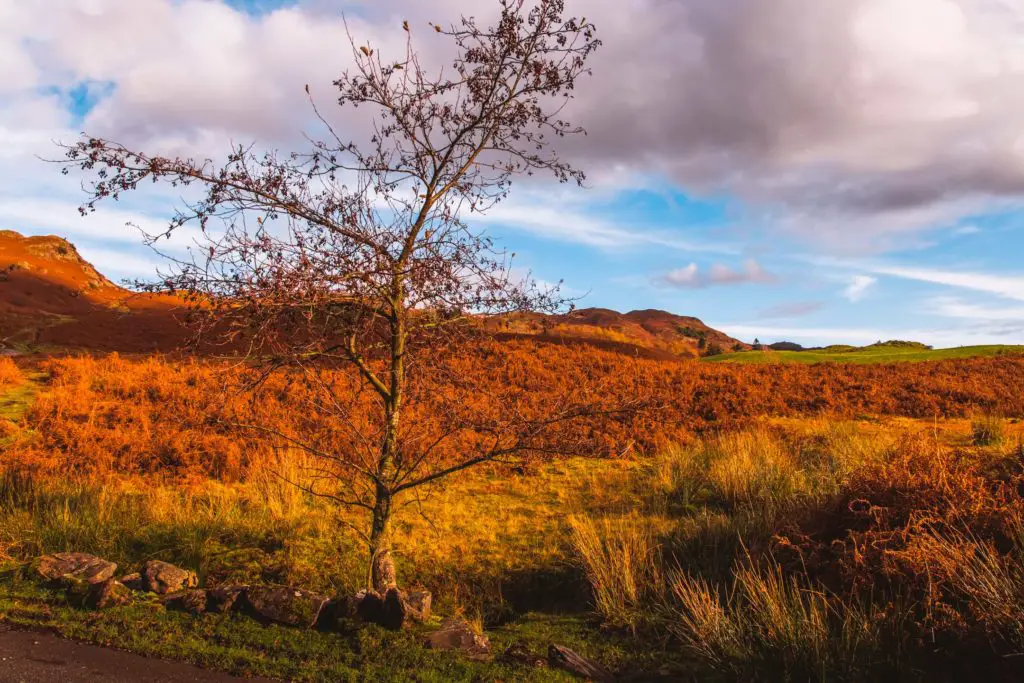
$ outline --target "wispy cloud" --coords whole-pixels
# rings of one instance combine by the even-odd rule
[[[488,212],[469,216],[469,221],[493,223],[555,241],[574,243],[606,250],[659,247],[685,252],[725,254],[736,254],[741,250],[735,245],[681,238],[667,231],[642,225],[629,225],[600,218],[567,203],[556,194],[532,193],[527,201],[520,199],[497,205]]]
[[[780,304],[772,307],[761,310],[758,315],[763,319],[784,319],[802,317],[810,315],[823,309],[825,305],[821,302],[815,301],[805,301]]]
[[[867,294],[877,283],[877,278],[865,275],[855,275],[843,291],[843,296],[855,303],[861,301]]]
[[[730,285],[752,283],[770,283],[778,280],[777,276],[767,271],[754,259],[748,259],[739,270],[722,264],[713,264],[706,273],[700,270],[696,263],[692,263],[685,267],[671,271],[655,278],[654,282],[663,286],[682,288],[704,288],[719,285]]]
[[[876,274],[984,292],[1008,298],[1024,301],[1024,276],[1004,275],[946,270],[906,266],[875,265],[865,268]]]
[[[963,236],[967,236],[981,233],[983,231],[978,226],[971,224],[960,226],[951,231],[956,235]]]
[[[953,297],[937,297],[931,300],[929,309],[936,314],[957,319],[997,322],[1019,322],[1024,323],[1024,306],[997,307],[972,303]]]
[[[961,270],[863,260],[838,259],[809,255],[794,255],[794,259],[814,266],[851,273],[869,273],[873,276],[884,276],[993,294],[1001,297],[1024,301],[1024,275],[983,273],[973,270]],[[851,281],[868,276],[856,274]]]

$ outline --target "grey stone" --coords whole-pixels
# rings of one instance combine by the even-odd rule
[[[473,658],[486,658],[490,652],[490,644],[488,639],[485,635],[476,633],[468,623],[460,619],[449,618],[443,621],[439,630],[429,634],[426,638],[427,648],[439,650],[455,650],[463,652]]]
[[[384,618],[384,598],[374,591],[368,591],[364,590],[357,593],[354,599],[355,613],[358,618],[364,622],[368,623],[381,624]]]
[[[310,628],[316,625],[324,607],[328,602],[327,597],[297,588],[260,586],[252,586],[246,592],[247,603],[257,615],[270,621],[293,626]]]
[[[198,586],[198,577],[194,572],[180,568],[172,564],[157,560],[151,560],[145,564],[142,571],[143,585],[146,590],[159,594],[177,593]]]
[[[548,663],[553,668],[558,668],[595,682],[604,682],[613,680],[612,674],[597,663],[588,660],[568,648],[551,643],[548,654]]]
[[[99,610],[124,605],[131,602],[131,591],[118,581],[111,579],[97,583],[90,583],[83,579],[69,578],[66,594],[69,603],[77,607],[94,610]]]
[[[86,606],[90,609],[105,609],[129,604],[132,600],[132,591],[120,582],[112,579],[93,585],[86,599]]]
[[[145,590],[144,582],[141,573],[135,572],[123,576],[118,580],[132,591],[141,591]]]
[[[112,578],[117,568],[117,564],[86,553],[59,553],[40,557],[36,563],[36,572],[47,582],[58,582],[72,579],[85,581],[90,584],[102,583]]]
[[[430,619],[432,604],[432,594],[428,591],[401,591],[400,595],[408,613],[408,618],[422,623]]]
[[[208,602],[207,591],[202,589],[190,589],[182,592],[171,594],[165,596],[165,605],[169,608],[187,612],[196,615],[202,614],[207,610]]]
[[[212,588],[207,591],[207,608],[211,611],[225,613],[240,608],[244,602],[245,595],[249,587],[245,586],[230,585]]]

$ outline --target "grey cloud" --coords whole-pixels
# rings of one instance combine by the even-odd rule
[[[620,168],[639,176],[665,175],[691,194],[733,194],[746,202],[751,229],[788,231],[833,252],[880,251],[917,239],[922,231],[1024,199],[1024,46],[1024,4],[1002,0],[634,0],[568,0],[569,10],[593,19],[605,44],[593,60],[594,77],[581,84],[566,115],[588,127],[588,137],[559,141],[565,153],[593,175]],[[337,15],[346,8],[355,35],[371,39],[382,52],[401,50],[401,18],[416,26],[453,20],[459,13],[487,15],[496,5],[475,0],[301,1],[295,6],[242,20],[211,4],[99,0],[88,17],[69,4],[45,13],[26,3],[24,26],[41,33],[30,55],[44,78],[117,80],[116,93],[93,113],[91,130],[115,137],[187,139],[198,145],[235,138],[286,141],[309,121],[301,85],[310,82],[325,110],[331,110],[330,82],[349,60]],[[447,61],[427,31],[421,32],[428,62],[440,64]],[[342,117],[338,124],[346,134],[359,134],[366,121]]]
[[[1024,130],[1019,114],[1024,105],[1020,45],[1012,40],[1014,23],[1000,27],[993,17],[1000,11],[1024,18],[1024,7],[983,0],[923,3],[910,0],[829,2],[805,0],[710,2],[689,0],[646,3],[647,19],[620,23],[605,35],[608,45],[595,67],[595,78],[576,105],[591,134],[585,141],[574,141],[574,152],[597,162],[631,163],[642,170],[661,170],[691,192],[735,192],[783,228],[839,251],[884,250],[926,228],[947,224],[999,202],[1024,196],[1024,156],[1018,142]],[[928,45],[920,47],[928,59],[900,45],[899,35],[880,47],[855,38],[854,28],[867,14],[893,12],[898,5],[912,6],[922,13],[939,5],[953,8],[948,46],[937,31],[932,56]],[[988,59],[1000,63],[999,69],[973,64]],[[896,100],[904,100],[896,113],[885,109]],[[898,79],[887,72],[906,71]]]
[[[781,228],[834,252],[876,252],[913,243],[921,232],[1024,198],[1024,81],[1024,5],[997,0],[729,0],[641,0],[625,5],[617,0],[568,1],[569,8],[596,22],[605,45],[593,60],[594,77],[581,85],[568,113],[587,127],[588,137],[560,141],[567,153],[585,169],[628,168],[641,175],[664,174],[693,194],[733,193],[746,201],[760,230]],[[407,1],[375,10],[372,3],[363,3],[366,11],[390,19],[403,10],[421,19],[483,11],[479,2],[452,0],[428,6]]]

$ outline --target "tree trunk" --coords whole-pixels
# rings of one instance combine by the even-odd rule
[[[373,513],[370,541],[370,588],[383,596],[389,589],[397,587],[396,572],[391,552],[392,548],[391,526],[392,498],[391,493],[382,486],[378,486],[376,501]]]

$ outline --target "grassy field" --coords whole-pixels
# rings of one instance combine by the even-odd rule
[[[397,634],[372,626],[353,633],[335,634],[259,625],[240,615],[207,615],[195,619],[148,602],[93,613],[70,607],[62,593],[45,590],[24,576],[24,561],[41,553],[78,548],[117,561],[124,571],[135,570],[144,559],[159,557],[199,571],[204,583],[253,582],[310,587],[330,595],[354,593],[363,583],[364,553],[335,510],[270,477],[227,486],[207,482],[158,486],[136,477],[72,483],[9,476],[0,481],[0,550],[6,558],[6,571],[0,571],[0,619],[17,626],[50,628],[65,636],[152,655],[179,659],[244,675],[262,675],[299,681],[493,681],[569,681],[567,673],[493,661],[477,662],[423,648],[422,635],[441,620]],[[496,655],[514,643],[543,656],[549,643],[559,643],[616,670],[650,674],[669,666],[680,672],[693,665],[655,639],[647,642],[619,629],[605,630],[591,607],[587,579],[573,549],[569,516],[627,509],[623,488],[638,466],[633,463],[577,459],[548,465],[520,477],[492,469],[459,479],[453,487],[426,498],[417,511],[409,510],[398,527],[399,567],[404,585],[429,587],[436,595],[438,615],[463,615],[486,630]],[[343,521],[361,521],[353,514]]]
[[[768,350],[739,352],[704,358],[705,362],[755,364],[790,363],[811,364],[828,362],[841,363],[879,363],[932,361],[950,359],[994,357],[1012,355],[1024,355],[1024,346],[1000,345],[989,345],[927,350],[913,347],[907,348],[881,346],[876,348],[870,347],[849,351],[780,351]]]
[[[898,419],[849,421],[769,420],[756,429],[703,440],[634,461],[575,459],[551,463],[520,475],[496,468],[465,475],[406,512],[398,529],[399,568],[406,585],[427,586],[438,596],[438,614],[463,614],[486,629],[498,652],[514,642],[542,654],[550,641],[567,645],[629,678],[680,680],[912,680],[926,670],[937,680],[956,680],[949,660],[967,655],[951,640],[940,653],[917,641],[928,631],[969,644],[981,632],[994,641],[993,651],[971,660],[974,666],[1005,677],[1004,642],[1024,644],[1024,592],[1016,548],[990,556],[959,586],[942,570],[950,555],[986,546],[995,529],[1013,524],[1016,508],[985,492],[1020,475],[1022,424],[1003,421],[922,423]],[[371,626],[347,635],[262,626],[238,615],[186,616],[147,602],[97,613],[71,608],[61,594],[42,589],[24,576],[24,562],[43,552],[81,549],[118,561],[126,571],[154,556],[196,569],[206,583],[257,581],[310,587],[332,594],[345,594],[360,586],[363,556],[335,510],[270,476],[233,484],[207,482],[154,484],[152,479],[112,476],[101,481],[52,480],[10,473],[0,480],[0,545],[7,567],[0,575],[0,616],[10,624],[49,628],[71,637],[231,671],[300,680],[570,680],[562,673],[494,661],[476,662],[423,649],[420,635],[431,625],[395,634]],[[894,510],[865,527],[861,519],[840,520],[825,536],[877,547],[877,557],[824,557],[816,522],[865,499]],[[932,535],[934,530],[954,530],[953,518],[977,531],[976,539]],[[931,518],[929,531],[909,524],[916,514]],[[875,572],[895,582],[890,589],[875,581]],[[930,605],[919,593],[939,587]],[[937,622],[931,610],[959,617]],[[860,592],[866,580],[877,593]]]
[[[230,672],[306,681],[564,681],[567,674],[502,661],[501,652],[514,643],[542,656],[550,642],[565,645],[614,671],[622,680],[783,681],[955,681],[978,675],[994,681],[1020,680],[1024,667],[1024,551],[1024,422],[981,413],[970,419],[767,417],[705,433],[631,457],[558,459],[521,468],[497,465],[461,474],[444,487],[404,502],[395,532],[401,584],[434,592],[436,617],[428,624],[394,634],[371,625],[345,634],[262,626],[242,615],[186,616],[148,600],[96,613],[72,607],[62,594],[40,587],[25,570],[34,556],[55,551],[93,552],[132,572],[148,559],[162,559],[197,571],[204,584],[261,583],[303,587],[331,595],[349,595],[365,585],[365,550],[349,527],[366,519],[295,488],[308,464],[290,450],[252,461],[233,479],[197,469],[187,477],[169,469],[132,473],[122,467],[79,472],[63,466],[80,447],[65,452],[43,436],[65,435],[68,444],[84,429],[95,439],[94,456],[119,450],[140,457],[168,446],[122,430],[121,419],[149,430],[165,423],[166,387],[144,399],[127,379],[98,394],[69,391],[73,385],[33,380],[7,366],[0,393],[19,408],[1,421],[24,459],[7,461],[0,475],[0,619],[16,626],[51,629],[66,636],[157,656],[178,658]],[[495,656],[486,662],[426,650],[421,636],[449,615],[460,615],[490,635]],[[100,390],[112,379],[94,371],[85,383]],[[152,382],[160,375],[149,365],[130,382]],[[193,444],[165,426],[159,433]]]

